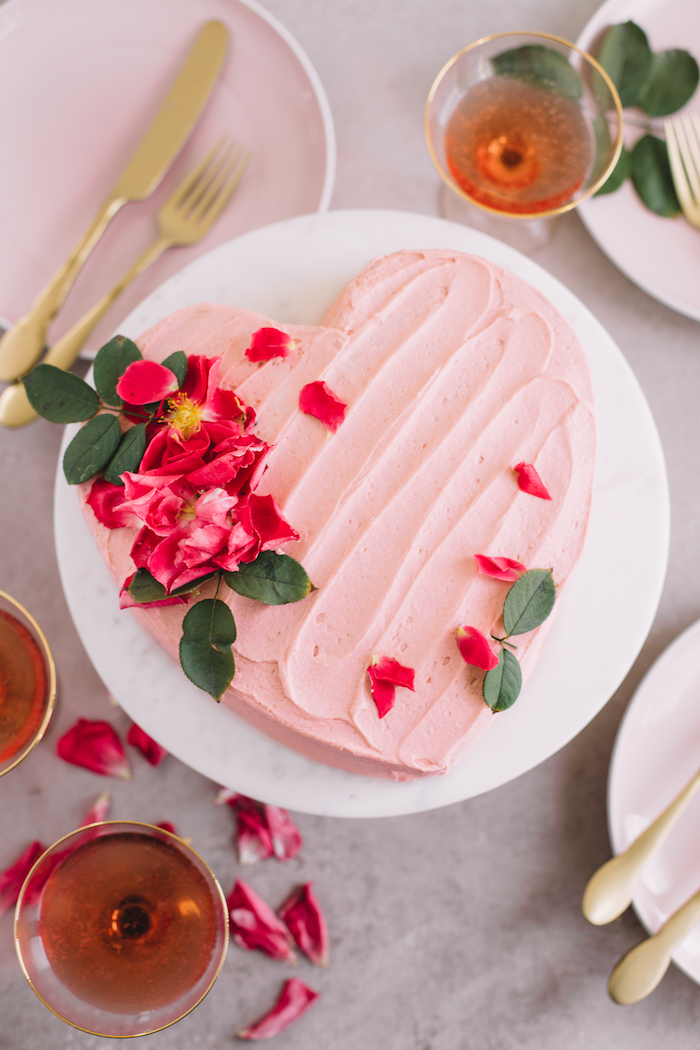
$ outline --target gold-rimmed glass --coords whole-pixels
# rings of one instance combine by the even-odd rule
[[[83,827],[62,838],[41,856],[28,875],[18,898],[15,916],[15,943],[20,962],[33,990],[50,1010],[76,1028],[94,1035],[123,1038],[149,1034],[167,1027],[188,1014],[207,994],[221,970],[228,946],[228,912],[224,895],[214,874],[198,854],[180,838],[152,825],[127,821],[108,821]]]
[[[0,777],[14,768],[29,754],[45,733],[54,710],[56,693],[56,678],[54,661],[45,636],[33,616],[15,599],[0,589]]]
[[[425,113],[425,133],[431,157],[442,179],[440,209],[443,216],[483,230],[527,252],[544,246],[552,236],[554,220],[594,194],[608,178],[619,158],[624,138],[620,97],[606,72],[594,58],[563,38],[540,32],[506,32],[482,38],[462,49],[447,62],[431,86]],[[555,52],[563,68],[565,63],[578,78],[580,97],[551,80],[518,66],[518,54],[527,58],[543,51]],[[516,54],[509,67],[502,56]]]

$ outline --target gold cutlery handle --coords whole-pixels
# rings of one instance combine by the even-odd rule
[[[111,219],[126,201],[126,196],[111,196],[107,198],[99,212],[65,262],[36,299],[28,313],[6,332],[0,341],[0,380],[10,382],[27,373],[33,366],[43,351],[48,326],[65,299],[80,269]]]
[[[582,907],[585,917],[594,925],[603,925],[617,918],[630,904],[644,866],[657,851],[700,785],[700,770],[673,801],[647,829],[623,852],[607,861],[591,878],[584,893]]]
[[[700,916],[700,890],[676,911],[656,934],[632,948],[615,966],[609,979],[608,990],[612,1000],[622,1005],[632,1004],[647,996],[661,981],[670,963],[672,952],[683,940]]]

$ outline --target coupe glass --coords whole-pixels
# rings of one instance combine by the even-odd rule
[[[429,150],[442,180],[440,207],[442,216],[480,229],[530,254],[551,240],[554,218],[574,208],[601,187],[614,168],[622,148],[623,128],[621,102],[611,79],[595,59],[567,41],[546,33],[499,33],[474,42],[457,53],[441,70],[431,88],[426,108],[425,127]]]
[[[45,733],[54,709],[56,690],[56,679],[53,658],[45,637],[36,621],[20,603],[4,591],[0,591],[0,776],[8,772],[26,757]]]
[[[18,900],[15,917],[15,942],[20,962],[33,990],[50,1010],[75,1027],[94,1035],[123,1038],[153,1033],[184,1017],[204,998],[221,970],[228,945],[228,909],[218,881],[203,860],[182,839],[156,827],[136,822],[108,821],[83,827],[62,838],[43,854],[27,876]]]

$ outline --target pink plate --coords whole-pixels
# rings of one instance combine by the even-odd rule
[[[120,173],[160,105],[200,26],[211,18],[222,21],[230,31],[230,48],[223,72],[193,134],[158,190],[146,201],[129,205],[115,218],[78,279],[50,333],[51,340],[61,335],[126,271],[156,234],[156,209],[183,176],[226,133],[253,150],[251,163],[221,218],[205,239],[193,247],[171,249],[129,287],[96,328],[87,346],[97,349],[139,302],[166,279],[200,255],[246,231],[281,219],[328,208],[334,180],[335,142],[329,107],[317,74],[293,37],[252,0],[10,0],[0,7],[0,139],[4,161],[0,169],[0,322],[17,321],[70,251]]]

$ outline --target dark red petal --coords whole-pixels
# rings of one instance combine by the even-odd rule
[[[295,964],[296,958],[290,946],[291,938],[288,929],[278,918],[265,901],[242,880],[237,880],[227,900],[232,938],[243,949],[260,949],[275,959]]]
[[[129,780],[131,776],[123,746],[115,730],[109,723],[102,721],[93,721],[81,719],[59,739],[56,746],[57,756],[70,763],[80,766],[98,774],[116,777]]]
[[[175,392],[178,388],[178,380],[174,373],[168,368],[154,361],[143,359],[131,363],[120,378],[116,387],[117,394],[123,400],[132,405],[142,405],[158,402]]]
[[[168,821],[163,821],[156,824],[155,826],[169,833],[177,836],[178,833],[174,824]]]
[[[87,825],[104,821],[107,817],[111,803],[109,792],[105,791],[100,794],[92,805],[85,814],[81,823],[81,827]]]
[[[263,1018],[254,1024],[236,1032],[239,1038],[254,1040],[260,1040],[273,1037],[287,1028],[309,1008],[320,996],[296,978],[286,980],[275,1006]]]
[[[134,723],[130,728],[127,735],[127,742],[141,751],[145,759],[153,766],[157,766],[168,754],[167,750],[165,749],[147,734],[140,727]]]
[[[370,676],[375,680],[385,681],[414,691],[414,685],[415,673],[414,669],[402,665],[392,657],[382,656],[373,658],[370,667]]]
[[[252,809],[235,807],[236,811],[237,830],[236,834],[239,863],[243,865],[249,865],[268,858],[274,856],[274,851],[269,829],[261,812],[258,808]]]
[[[317,418],[332,432],[336,432],[344,420],[347,405],[338,398],[333,393],[324,382],[319,380],[306,385],[301,389],[299,397],[299,406],[302,412],[309,414]]]
[[[297,855],[303,843],[301,834],[289,815],[287,809],[265,804],[263,808],[264,814],[268,827],[274,855],[279,861],[287,861]]]
[[[245,354],[248,360],[252,362],[265,361],[276,357],[285,358],[293,347],[295,342],[284,332],[272,327],[263,327],[255,332],[252,337],[251,346],[246,349]]]
[[[240,518],[244,526],[249,526],[260,539],[263,546],[299,539],[299,535],[284,518],[272,495],[260,496],[254,493],[249,496],[246,505],[241,508]]]
[[[490,557],[485,555],[478,554],[474,555],[479,567],[479,573],[491,577],[504,581],[513,582],[519,579],[521,574],[526,571],[526,566],[515,560],[505,557]]]
[[[515,465],[513,469],[518,473],[518,485],[521,491],[546,500],[551,500],[552,498],[541,479],[538,473],[533,465],[522,462]]]
[[[36,861],[45,851],[45,847],[36,839],[29,846],[13,864],[0,874],[0,915],[4,914],[16,904],[19,894],[26,877]]]
[[[498,665],[498,656],[491,648],[487,638],[475,628],[470,626],[459,627],[456,633],[458,647],[461,655],[465,662],[471,665],[476,666],[486,671],[493,669]]]
[[[392,683],[379,679],[374,679],[372,666],[369,666],[368,671],[371,682],[371,692],[377,708],[379,719],[383,718],[393,707],[395,702],[395,687]]]
[[[278,915],[287,926],[300,950],[316,965],[329,966],[329,943],[327,925],[320,905],[309,882],[297,888],[278,910]]]
[[[98,521],[109,529],[119,528],[132,523],[135,520],[130,512],[121,512],[120,507],[126,498],[124,486],[113,485],[101,478],[96,478],[93,482],[86,501],[93,511]]]

